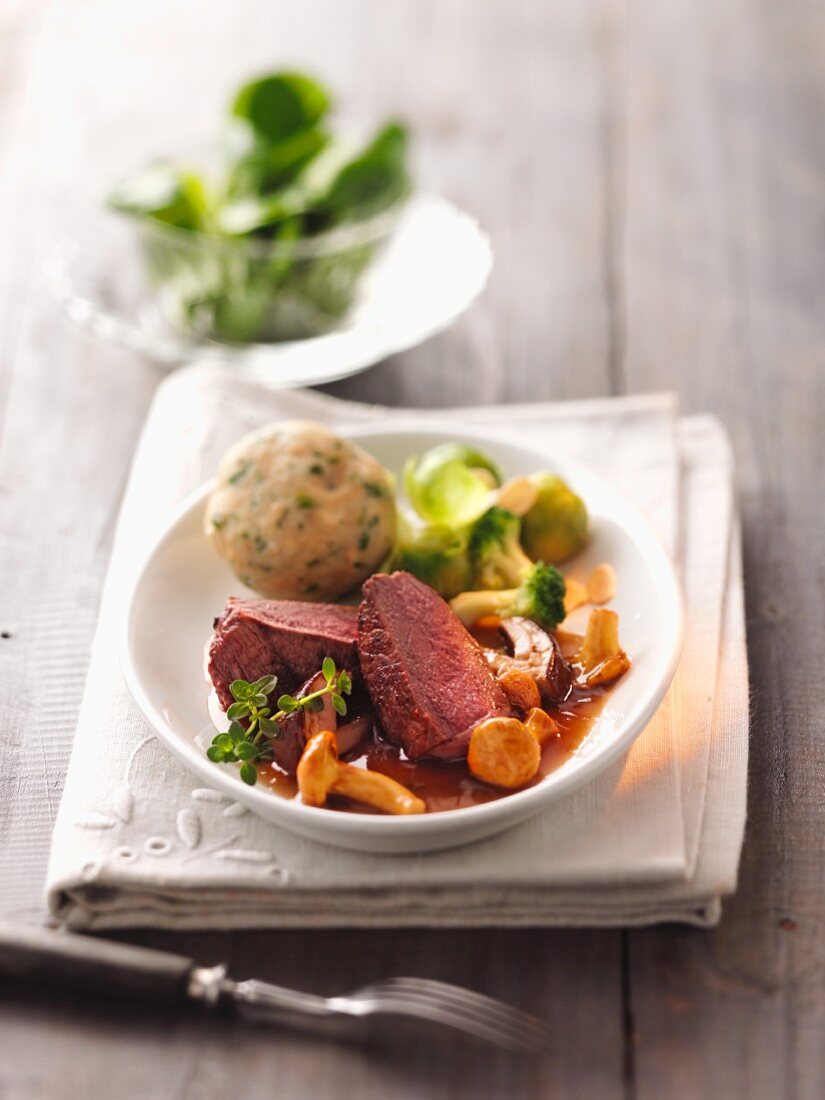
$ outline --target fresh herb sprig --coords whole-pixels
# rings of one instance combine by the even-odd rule
[[[323,705],[323,697],[329,695],[336,713],[342,716],[346,715],[347,705],[344,696],[351,694],[352,682],[346,670],[338,671],[333,660],[327,656],[322,663],[323,687],[302,697],[284,694],[277,699],[277,710],[273,713],[268,701],[277,686],[277,676],[266,675],[253,682],[237,679],[229,685],[234,701],[226,712],[231,724],[227,731],[216,735],[207,751],[208,758],[215,763],[240,763],[240,778],[250,786],[257,782],[256,763],[271,757],[271,741],[279,739],[281,733],[279,721],[288,715],[303,710],[318,711]],[[247,719],[246,725],[241,724],[243,719]]]

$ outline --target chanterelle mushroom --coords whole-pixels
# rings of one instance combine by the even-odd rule
[[[622,648],[619,639],[619,616],[613,611],[601,608],[597,608],[592,611],[588,622],[586,634],[577,658],[583,670],[584,682],[589,686],[595,686],[613,681],[623,675],[631,666],[630,659]]]
[[[308,742],[298,765],[297,772],[298,785],[304,802],[314,806],[323,806],[329,794],[339,794],[391,814],[418,814],[426,811],[425,803],[401,784],[383,774],[339,762],[335,734],[328,729],[313,735]]]
[[[531,676],[545,701],[561,702],[567,697],[573,682],[573,673],[563,656],[554,638],[534,622],[523,617],[510,617],[501,621],[499,631],[506,641],[509,652],[504,654],[490,650],[485,651],[488,662],[497,676],[504,675],[508,670],[516,669]]]
[[[495,786],[510,789],[519,787],[530,781],[538,773],[541,757],[539,738],[522,721],[510,717],[493,717],[475,726],[471,734],[467,759],[468,768],[475,777]]]

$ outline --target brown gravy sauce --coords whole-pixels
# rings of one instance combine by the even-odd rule
[[[401,783],[425,801],[428,812],[452,810],[493,801],[513,793],[481,782],[471,775],[465,762],[410,761],[399,747],[374,737],[362,750],[343,758],[349,763],[386,774]],[[591,731],[605,703],[609,687],[589,689],[574,687],[568,699],[560,706],[547,706],[547,711],[559,726],[559,732],[544,743],[538,775],[521,790],[536,785],[568,759]],[[290,799],[297,795],[297,780],[273,764],[261,764],[258,769],[260,782],[282,797]],[[565,657],[570,658],[577,652],[582,639],[579,635],[556,632],[556,638]],[[328,803],[329,808],[347,812],[366,813],[378,812],[343,799],[331,798]],[[501,639],[495,631],[477,629],[473,633],[479,643],[488,648],[502,648]]]

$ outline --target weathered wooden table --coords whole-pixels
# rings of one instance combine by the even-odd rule
[[[674,0],[626,5],[615,0],[280,0],[276,2],[12,2],[0,8],[0,617],[0,913],[37,921],[49,837],[28,824],[26,802],[58,803],[114,521],[131,451],[159,375],[132,354],[97,344],[62,319],[41,284],[40,258],[80,181],[105,167],[111,153],[166,126],[206,132],[232,83],[256,69],[283,63],[310,65],[339,90],[347,114],[371,117],[396,109],[417,129],[420,179],[476,212],[493,236],[497,265],[485,298],[451,331],[331,391],[340,396],[425,405],[574,397],[665,388],[678,389],[688,410],[717,412],[734,438],[744,523],[749,643],[754,698],[749,821],[739,889],[717,930],[288,933],[127,937],[230,961],[235,971],[328,991],[401,970],[463,982],[530,1007],[551,1023],[552,1049],[539,1065],[446,1043],[365,1050],[228,1024],[25,992],[0,991],[0,1097],[9,1097],[474,1097],[820,1097],[825,1095],[825,859],[825,709],[822,705],[825,364],[825,8],[802,0]],[[70,637],[50,628],[55,606],[68,601],[75,613]]]

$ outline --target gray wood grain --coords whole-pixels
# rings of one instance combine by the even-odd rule
[[[604,977],[616,966],[615,937],[594,938],[590,933],[571,933],[561,938],[534,931],[379,934],[344,931],[320,936],[293,932],[236,937],[201,935],[186,937],[187,946],[207,961],[228,958],[236,975],[258,974],[320,992],[331,992],[399,970],[465,982],[532,1005],[546,1017],[554,1035],[552,1057],[538,1063],[439,1034],[394,1030],[377,1035],[370,1045],[337,1045],[276,1030],[164,1012],[136,1013],[133,1006],[95,1006],[56,994],[51,1007],[27,992],[5,1002],[0,1049],[17,1052],[18,1067],[0,1063],[0,1096],[5,1072],[15,1083],[28,1074],[34,1096],[115,1095],[119,1097],[224,1097],[236,1091],[245,1098],[271,1097],[274,1091],[286,1100],[347,1095],[362,1097],[457,1098],[543,1096],[620,1096],[620,1051],[614,988]],[[587,1057],[576,1035],[586,1036],[598,1020],[598,1050]],[[78,1042],[90,1043],[88,1057],[75,1057]],[[136,935],[130,939],[156,942],[167,937]],[[113,1073],[117,1074],[118,1092],[106,1092]],[[44,1038],[48,1044],[48,1057],[41,1054]]]
[[[271,933],[185,936],[137,934],[125,938],[230,963],[233,970],[329,993],[387,973],[408,972],[466,983],[546,1015],[553,1035],[548,1058],[534,1065],[444,1039],[430,1045],[398,1033],[372,1048],[337,1046],[227,1023],[5,989],[0,1004],[0,1097],[148,1096],[413,1097],[818,1097],[825,1094],[822,847],[825,722],[816,666],[825,646],[821,430],[825,422],[823,13],[805,0],[624,5],[615,0],[483,0],[333,0],[121,4],[66,1],[5,6],[0,12],[0,572],[5,581],[0,612],[0,913],[38,921],[49,826],[33,831],[17,794],[57,808],[116,511],[135,440],[159,376],[127,352],[96,344],[59,317],[38,280],[39,256],[81,180],[100,177],[124,151],[213,118],[232,84],[252,70],[283,62],[314,67],[340,92],[346,114],[370,119],[394,110],[408,116],[418,135],[419,177],[476,213],[494,237],[497,265],[485,297],[450,332],[330,390],[340,396],[418,406],[585,395],[673,387],[690,409],[717,412],[733,434],[742,493],[754,714],[749,822],[740,889],[714,933],[665,928],[628,933],[541,931]],[[50,624],[56,604],[74,609],[73,629],[58,638]]]
[[[753,700],[748,823],[738,894],[726,904],[721,926],[711,937],[668,928],[630,935],[631,995],[636,1027],[637,1096],[660,1097],[678,1080],[684,1095],[816,1098],[825,1095],[825,944],[822,921],[825,881],[823,846],[825,729],[818,656],[824,652],[822,545],[825,537],[822,431],[825,424],[825,136],[819,124],[825,105],[822,53],[825,13],[820,5],[735,2],[701,5],[675,0],[666,6],[634,5],[628,31],[627,379],[630,387],[677,386],[689,408],[718,411],[733,435],[744,523],[748,637]]]

